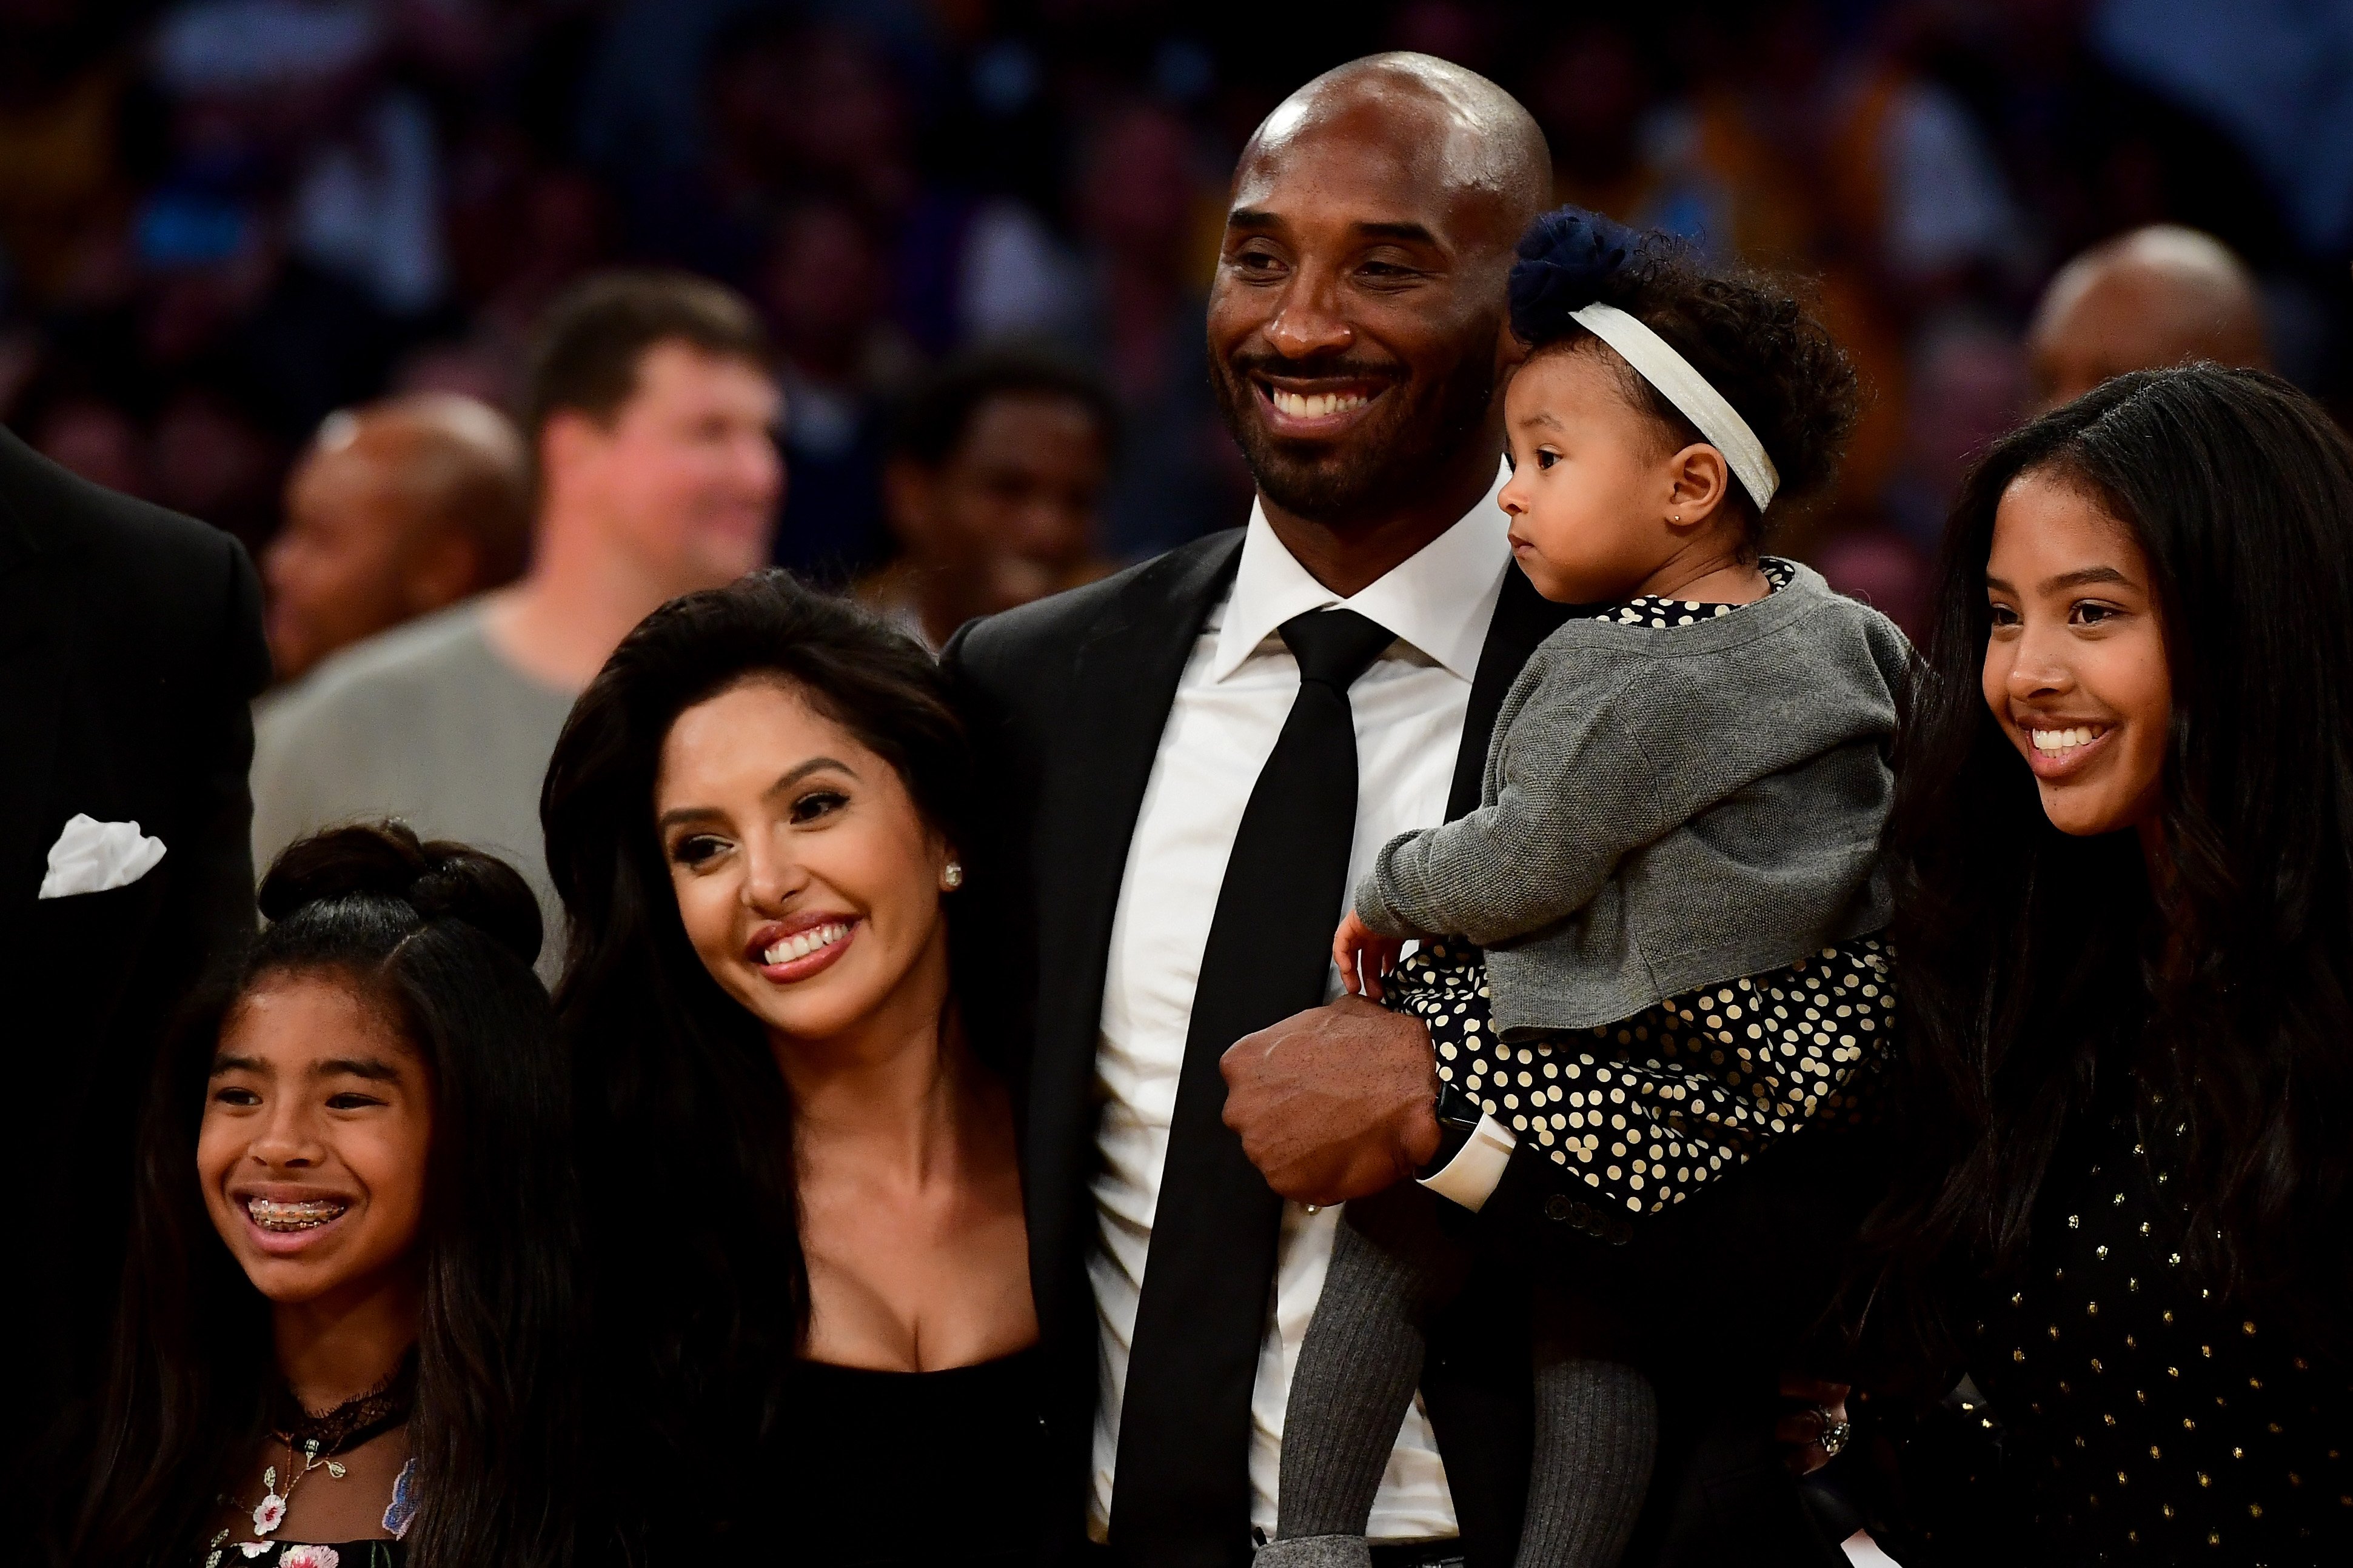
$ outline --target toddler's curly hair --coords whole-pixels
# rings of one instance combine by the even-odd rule
[[[1539,217],[1521,241],[1509,282],[1513,332],[1535,354],[1561,350],[1602,351],[1621,369],[1630,401],[1659,422],[1671,451],[1706,439],[1683,414],[1575,319],[1572,312],[1594,302],[1610,304],[1639,319],[1684,357],[1747,422],[1779,473],[1779,487],[1763,516],[1736,481],[1724,504],[1743,521],[1746,545],[1753,550],[1769,528],[1827,494],[1861,406],[1859,380],[1846,353],[1807,304],[1799,280],[1742,268],[1708,266],[1690,245],[1665,233],[1638,231],[1585,209],[1567,205]]]

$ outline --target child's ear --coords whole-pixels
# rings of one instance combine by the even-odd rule
[[[1671,460],[1672,483],[1669,500],[1669,522],[1685,530],[1710,520],[1721,507],[1732,480],[1728,464],[1720,450],[1707,443],[1696,443],[1676,453]]]

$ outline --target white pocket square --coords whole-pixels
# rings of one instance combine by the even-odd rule
[[[84,813],[70,819],[47,854],[47,870],[37,898],[47,900],[117,889],[137,881],[163,859],[167,848],[159,838],[143,835],[137,822],[100,822]]]

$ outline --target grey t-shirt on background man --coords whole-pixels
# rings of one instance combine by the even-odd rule
[[[388,816],[402,819],[425,837],[456,839],[507,858],[538,894],[547,926],[538,971],[552,980],[562,955],[560,910],[546,871],[538,811],[542,778],[575,694],[543,685],[517,670],[497,653],[485,636],[485,603],[474,599],[382,634],[332,657],[296,687],[271,699],[258,713],[252,785],[255,865],[263,871],[288,844],[323,826]]]

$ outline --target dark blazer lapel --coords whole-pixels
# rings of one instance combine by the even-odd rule
[[[1031,1243],[1041,1281],[1071,1268],[1083,1258],[1082,1216],[1092,1166],[1097,1109],[1092,1086],[1110,941],[1132,837],[1179,679],[1207,616],[1234,576],[1242,536],[1239,530],[1169,552],[1135,575],[1073,650],[1070,712],[1062,719],[1039,809],[1035,866],[1039,963],[1035,1043],[1029,1079]],[[1041,1290],[1041,1318],[1059,1310],[1046,1300]]]
[[[1485,761],[1501,705],[1534,649],[1574,612],[1574,607],[1546,601],[1515,565],[1507,570],[1475,675],[1446,812],[1449,821],[1465,815],[1480,805]]]
[[[10,917],[31,909],[44,870],[47,847],[63,823],[47,820],[56,794],[54,773],[63,698],[61,629],[57,578],[26,521],[0,496],[0,714],[5,714],[6,734],[0,737],[0,911]]]

